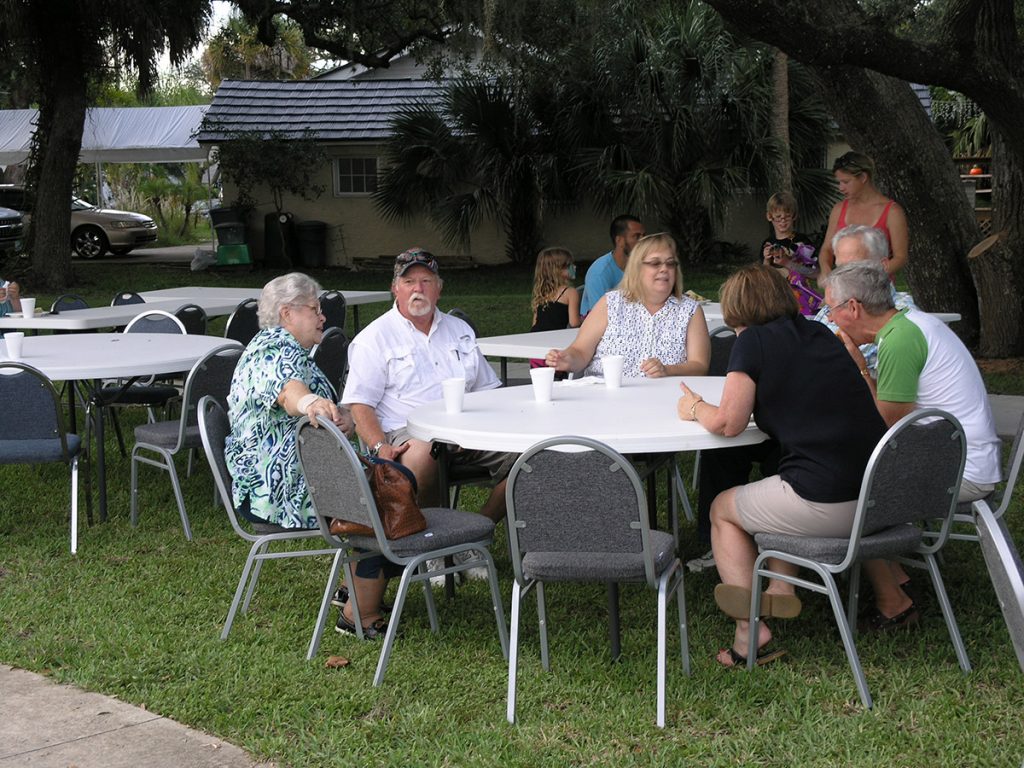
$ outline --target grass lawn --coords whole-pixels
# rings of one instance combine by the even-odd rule
[[[1024,754],[1024,683],[977,544],[953,543],[946,553],[944,575],[974,669],[967,677],[960,671],[934,599],[928,599],[922,629],[902,636],[861,638],[859,649],[876,707],[863,711],[826,601],[808,594],[800,618],[773,624],[778,644],[791,652],[783,661],[752,674],[719,668],[713,653],[731,638],[731,623],[713,607],[714,573],[686,576],[694,675],[686,678],[669,657],[667,729],[654,727],[655,598],[645,587],[623,587],[623,661],[609,664],[603,588],[591,585],[551,585],[548,592],[552,671],[541,670],[533,601],[525,605],[520,671],[519,724],[510,727],[504,719],[506,674],[483,582],[470,582],[452,603],[439,599],[441,632],[431,634],[420,594],[411,594],[383,688],[371,685],[379,647],[328,631],[316,661],[303,659],[329,566],[327,558],[267,563],[250,613],[239,617],[226,643],[218,638],[248,547],[234,536],[220,507],[214,504],[206,462],[183,485],[196,540],[185,542],[167,476],[143,466],[139,527],[128,525],[129,463],[108,445],[111,521],[83,529],[77,557],[68,555],[67,472],[58,466],[0,468],[0,661],[119,698],[218,735],[282,766],[371,765],[523,766],[660,765],[848,766],[1019,765]],[[531,276],[520,268],[450,271],[441,308],[465,308],[484,336],[527,330]],[[78,291],[93,303],[106,303],[117,290],[142,290],[186,284],[260,285],[270,274],[193,274],[178,267],[81,265]],[[390,281],[386,271],[315,271],[325,288],[380,289]],[[1024,378],[1016,362],[986,365],[986,378],[993,391],[1020,394]],[[725,270],[688,274],[687,287],[714,297]],[[501,528],[494,550],[505,596],[511,593],[511,570]],[[690,528],[682,532],[684,559],[698,554]],[[352,659],[348,668],[327,669],[325,659],[334,653]],[[1018,499],[1009,517],[1019,543],[1023,532]],[[482,501],[482,491],[469,490],[464,501],[471,510]],[[386,307],[370,304],[360,310],[365,323]]]

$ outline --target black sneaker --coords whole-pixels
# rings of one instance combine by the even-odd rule
[[[363,639],[369,641],[383,638],[388,628],[387,624],[383,619],[379,619],[370,626],[363,628]],[[341,612],[335,628],[336,632],[350,635],[358,637],[355,625],[347,620],[343,612]]]
[[[336,607],[341,608],[348,602],[349,596],[349,589],[345,586],[340,586],[332,596],[331,600],[331,604]],[[380,611],[383,613],[391,613],[393,609],[393,604],[382,601],[380,605]]]

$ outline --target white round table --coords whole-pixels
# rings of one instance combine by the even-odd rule
[[[711,403],[719,402],[725,377],[666,377],[658,379],[626,379],[621,389],[613,390],[591,378],[555,383],[551,403],[539,403],[534,400],[531,384],[465,394],[463,413],[447,415],[442,401],[425,404],[413,410],[407,420],[408,431],[418,439],[456,444],[465,448],[522,452],[540,440],[561,435],[579,435],[596,439],[623,453],[670,453],[760,443],[767,437],[751,423],[741,435],[726,437],[712,434],[694,422],[680,420],[676,413],[676,403],[681,394],[679,383],[684,382]]]
[[[196,362],[214,349],[227,345],[238,345],[234,341],[220,337],[168,334],[115,333],[93,334],[92,333],[24,337],[20,362],[33,366],[55,381],[85,381],[109,378],[127,378],[189,371]],[[101,519],[105,519],[107,505],[104,440],[101,418],[97,420],[97,491]],[[9,360],[6,344],[0,339],[0,363]]]

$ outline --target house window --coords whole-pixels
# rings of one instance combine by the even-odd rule
[[[342,195],[351,194],[374,194],[377,189],[377,158],[339,158],[335,160],[336,174],[336,194]]]

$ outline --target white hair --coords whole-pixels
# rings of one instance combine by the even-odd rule
[[[293,272],[273,279],[265,285],[260,294],[258,302],[258,318],[260,328],[276,327],[281,324],[280,313],[283,306],[291,304],[316,303],[322,290],[320,285],[312,278],[302,273]]]
[[[834,236],[831,243],[834,254],[837,249],[839,241],[847,237],[856,237],[864,247],[870,260],[880,262],[889,257],[890,253],[888,239],[880,229],[865,225],[849,225],[838,231]]]

